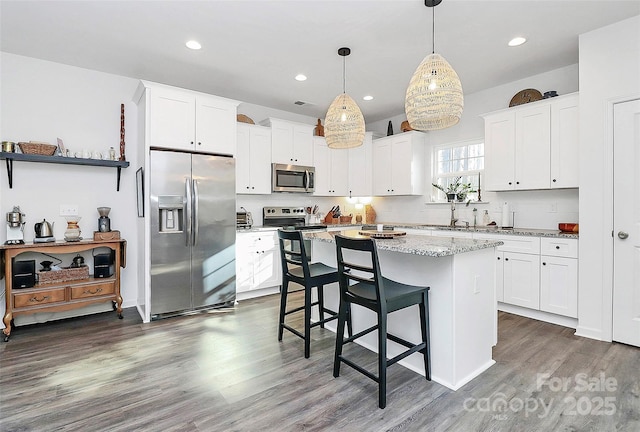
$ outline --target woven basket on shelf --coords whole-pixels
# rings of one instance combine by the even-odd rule
[[[33,154],[38,155],[53,156],[58,146],[44,143],[19,142],[18,144],[23,154]]]
[[[42,271],[38,271],[38,280],[41,284],[61,282],[76,280],[87,279],[89,276],[89,266],[83,266],[81,267],[64,267],[60,270]]]

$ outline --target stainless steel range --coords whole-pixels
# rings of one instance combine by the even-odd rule
[[[279,227],[286,230],[326,230],[327,226],[323,224],[307,224],[307,214],[304,207],[263,207],[263,226]],[[312,244],[310,240],[304,240],[305,249],[308,261],[312,261]],[[297,251],[294,245],[294,251]],[[290,247],[285,244],[285,247]]]
[[[307,214],[304,207],[263,207],[263,226],[280,227],[285,229],[294,230],[326,229],[327,226],[323,224],[311,223],[307,223]]]

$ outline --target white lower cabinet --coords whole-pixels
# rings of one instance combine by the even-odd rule
[[[578,270],[577,259],[548,256],[542,256],[542,260],[540,274],[540,310],[570,317],[577,318],[577,278]]]
[[[578,244],[576,239],[542,239],[541,250],[540,285],[540,310],[570,317],[577,318],[578,276]]]
[[[236,233],[236,292],[240,294],[248,292],[281,285],[282,279],[279,248],[277,235],[276,231]],[[247,298],[252,297],[249,295],[239,295],[240,298]]]
[[[498,247],[496,254],[496,298],[498,302],[572,318],[577,318],[578,263],[577,259],[578,239],[521,236],[475,233],[474,239],[501,239],[505,244]]]
[[[540,301],[540,277],[539,273],[540,263],[540,255],[505,252],[503,254],[503,302],[533,309],[539,309]]]

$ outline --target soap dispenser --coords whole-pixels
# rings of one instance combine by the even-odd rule
[[[488,226],[490,222],[490,218],[489,215],[488,210],[484,210],[483,219],[483,224],[484,226]]]

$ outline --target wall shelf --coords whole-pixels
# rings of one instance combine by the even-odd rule
[[[117,161],[93,159],[81,158],[73,158],[57,156],[49,156],[30,154],[16,153],[0,152],[0,159],[6,160],[9,188],[13,187],[13,161],[37,162],[42,163],[67,164],[74,165],[99,166],[106,167],[115,167],[117,170],[117,191],[119,191],[121,174],[121,169],[129,166],[129,161]]]

